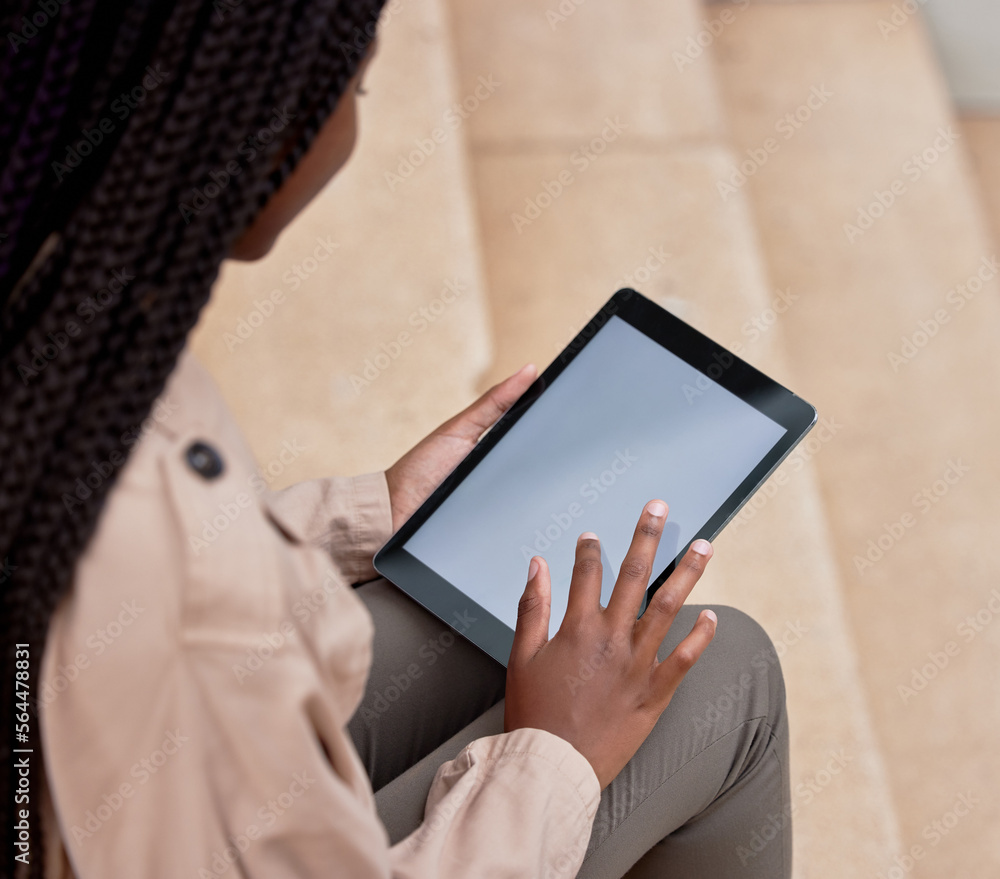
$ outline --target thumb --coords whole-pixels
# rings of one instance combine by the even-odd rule
[[[474,442],[506,412],[528,388],[537,376],[537,368],[532,364],[528,364],[516,373],[492,387],[464,410],[455,416],[440,429],[445,433],[458,434]]]
[[[513,644],[510,659],[510,665],[526,662],[547,642],[551,603],[550,574],[545,560],[540,555],[532,558],[529,569],[529,579],[518,605],[518,611]]]

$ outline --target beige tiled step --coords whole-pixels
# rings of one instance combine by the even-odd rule
[[[720,138],[721,120],[709,55],[679,69],[670,58],[722,11],[673,0],[649,16],[644,7],[583,4],[552,32],[536,4],[498,4],[453,0],[461,79],[466,90],[485,67],[501,82],[534,82],[500,93],[470,119],[473,164],[497,356],[490,378],[500,377],[530,359],[545,367],[614,289],[627,281],[724,343],[745,343],[747,358],[796,390],[807,390],[787,365],[781,328],[767,330],[752,345],[747,321],[771,322],[772,301],[781,294],[768,285],[744,192],[723,203],[715,186],[735,157]],[[698,588],[698,600],[735,604],[756,616],[782,647],[791,714],[796,877],[863,876],[898,848],[894,814],[864,701],[812,458],[828,453],[821,441],[786,466],[783,484],[750,516],[721,534],[711,572]],[[586,164],[578,158],[582,146],[601,135],[607,116],[629,125]],[[840,441],[839,412],[829,406],[824,414],[835,420],[830,446]],[[648,110],[650,83],[656,83],[660,119]],[[841,751],[847,764],[833,776],[827,768]],[[532,219],[526,200],[541,208]],[[696,117],[676,109],[697,106]],[[599,44],[583,37],[601,33]]]
[[[193,340],[193,348],[217,378],[262,464],[274,463],[275,487],[318,475],[359,473],[386,467],[432,429],[474,398],[478,379],[492,358],[478,245],[459,115],[447,115],[460,96],[453,75],[449,33],[440,2],[432,1],[394,6],[398,11],[383,17],[378,53],[366,77],[367,96],[359,99],[361,137],[351,162],[284,234],[271,254],[259,263],[226,265]],[[306,448],[286,467],[278,457],[286,441]],[[259,305],[276,289],[284,299],[272,309]],[[402,164],[414,152],[415,171]],[[321,240],[336,245],[326,255]]]
[[[510,2],[500,5],[480,0],[451,0],[459,74],[463,95],[473,92],[481,76],[491,76],[500,84],[494,95],[470,116],[469,133],[473,144],[529,149],[539,141],[566,145],[570,149],[600,132],[606,117],[620,115],[627,109],[631,136],[654,141],[713,138],[721,131],[718,104],[710,73],[710,55],[694,40],[714,16],[704,13],[694,2],[677,2],[613,4],[581,2],[549,3]]]
[[[954,119],[919,15],[887,35],[878,24],[892,15],[892,2],[755,5],[719,37],[716,54],[737,155],[746,160],[776,133],[776,125],[818,86],[833,96],[786,139],[754,171],[747,184],[772,281],[799,292],[802,299],[780,319],[790,363],[802,393],[843,422],[842,432],[816,458],[837,566],[861,658],[860,667],[903,831],[897,856],[870,863],[865,875],[885,875],[894,867],[917,879],[1000,875],[1000,753],[996,747],[1000,716],[1000,623],[1000,559],[995,550],[1000,514],[996,500],[1000,479],[1000,360],[1000,292],[995,279],[969,283],[970,299],[959,288],[998,254],[995,242],[987,235],[960,128]]]

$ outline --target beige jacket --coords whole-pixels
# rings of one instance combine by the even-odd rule
[[[384,474],[317,480],[272,493],[209,377],[186,353],[145,425],[122,438],[123,449],[134,446],[78,568],[74,588],[52,619],[41,671],[41,716],[50,803],[44,813],[52,874],[83,879],[135,876],[236,877],[572,877],[581,864],[601,792],[589,762],[567,742],[542,730],[521,730],[475,741],[439,769],[426,804],[423,826],[392,848],[377,815],[370,783],[345,727],[362,696],[371,660],[372,619],[350,585],[376,576],[370,560],[392,529]],[[82,492],[115,462],[96,462],[77,486]],[[191,446],[198,441],[211,447],[191,459]]]

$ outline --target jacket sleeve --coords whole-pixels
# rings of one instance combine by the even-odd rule
[[[387,483],[383,472],[374,472],[354,477],[332,477],[306,481],[269,494],[266,502],[280,516],[282,523],[292,526],[301,540],[321,547],[329,554],[349,583],[365,582],[378,576],[372,565],[373,556],[392,534],[391,511]]]
[[[577,874],[585,854],[600,797],[599,781],[588,761],[567,742],[547,732],[535,729],[525,729],[476,740],[438,770],[427,799],[423,824],[390,850],[394,878],[403,879],[455,879],[472,876],[484,879],[522,879],[528,877],[570,879]]]

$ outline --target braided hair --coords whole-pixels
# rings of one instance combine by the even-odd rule
[[[373,38],[382,0],[70,0],[9,0],[2,15],[4,44],[0,49],[0,304],[0,633],[1,643],[0,823],[5,861],[18,852],[20,809],[29,808],[30,876],[42,876],[42,844],[38,807],[41,752],[36,696],[47,628],[54,609],[71,584],[75,565],[93,532],[102,506],[155,399],[161,393],[229,250],[300,160],[341,97]],[[28,806],[18,796],[14,749],[33,749]]]

